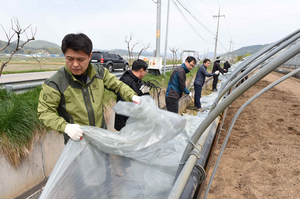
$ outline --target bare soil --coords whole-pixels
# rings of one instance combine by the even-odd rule
[[[265,93],[245,108],[235,123],[222,157],[207,198],[245,198],[249,199],[264,198],[300,198],[300,111],[300,80],[295,78],[290,78]],[[263,88],[284,75],[273,72],[257,83],[231,104],[228,110],[222,132],[216,147],[209,170],[207,174],[206,187],[218,156],[227,131],[236,112],[247,100]],[[200,197],[203,198],[205,188]]]
[[[41,60],[41,68],[38,62],[33,60],[34,61],[21,60],[19,61],[10,61],[3,71],[20,71],[33,70],[48,69],[52,69],[57,70],[64,66],[65,64],[64,60],[60,61],[43,60]]]

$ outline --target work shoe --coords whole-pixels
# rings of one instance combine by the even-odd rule
[[[201,108],[197,108],[194,110],[200,111],[198,112],[202,112],[205,111]]]

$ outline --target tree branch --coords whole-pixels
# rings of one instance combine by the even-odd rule
[[[137,58],[138,60],[142,52],[146,50],[151,47],[150,44],[151,44],[150,41],[146,47],[143,43],[143,47],[140,51]]]
[[[33,40],[35,40],[35,36],[37,29],[36,27],[34,32],[33,32],[31,27],[31,31],[32,35],[31,38],[28,38],[26,31],[31,25],[24,29],[22,29],[17,19],[18,18],[14,18],[14,21],[12,20],[11,19],[12,27],[11,29],[15,32],[14,33],[11,37],[6,34],[7,38],[8,38],[8,43],[6,47],[4,49],[9,45],[12,38],[16,33],[17,37],[17,42],[16,49],[12,51],[12,52],[9,57],[7,61],[6,61],[1,64],[0,73],[0,77],[5,66],[7,66],[8,62],[11,60],[13,55],[22,48],[29,42]],[[27,42],[26,40],[20,47],[20,37],[24,32],[27,38]],[[16,29],[14,26],[15,23]],[[5,30],[3,31],[6,33]],[[4,29],[3,26],[2,28]]]

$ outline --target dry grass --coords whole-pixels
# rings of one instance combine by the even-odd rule
[[[33,137],[30,141],[23,145],[18,145],[10,139],[4,133],[1,137],[0,144],[0,151],[8,160],[13,167],[16,168],[21,164],[22,160],[28,157],[31,153],[32,147],[34,142],[36,141],[38,142],[42,140],[47,130],[43,129],[38,129],[33,132]]]
[[[65,64],[65,63],[64,59],[58,59],[60,60],[55,59],[57,60],[42,60],[41,63],[41,69],[38,62],[34,60],[16,60],[10,61],[6,67],[4,68],[3,72],[7,72],[12,71],[14,72],[19,71],[38,70],[43,69],[57,70],[64,66]]]
[[[106,122],[107,125],[110,120],[111,112],[112,107],[116,104],[116,100],[111,98],[109,102],[106,104],[105,104],[103,113],[104,115],[104,119]]]
[[[17,64],[9,63],[9,65],[5,67],[3,71],[5,72],[10,71],[21,71],[36,70],[40,70],[40,67],[38,63],[36,62],[34,62],[30,64]],[[46,65],[42,63],[41,66],[42,69],[46,69],[57,70],[61,68],[62,67],[64,67],[64,63],[60,64],[54,63],[47,63],[47,65]]]

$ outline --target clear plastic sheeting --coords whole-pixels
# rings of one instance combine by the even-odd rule
[[[187,144],[188,139],[204,119],[200,117],[187,116],[183,116],[159,109],[152,98],[144,95],[141,99],[141,104],[136,104],[129,102],[119,102],[115,105],[114,109],[117,113],[130,116],[125,127],[120,132],[111,132],[100,128],[88,126],[82,126],[84,133],[83,140],[77,141],[69,140],[53,170],[42,194],[40,198],[58,199],[77,198],[95,198],[99,199],[122,198],[145,198],[149,199],[166,198],[171,190],[180,159]]]
[[[204,111],[205,112],[199,112],[198,111],[197,116],[203,118],[203,120],[206,118],[213,104],[215,99],[218,95],[219,89],[220,89],[220,85],[218,84],[217,83],[217,87],[218,91],[217,92],[213,92],[209,95],[203,96],[201,98],[201,106]]]

